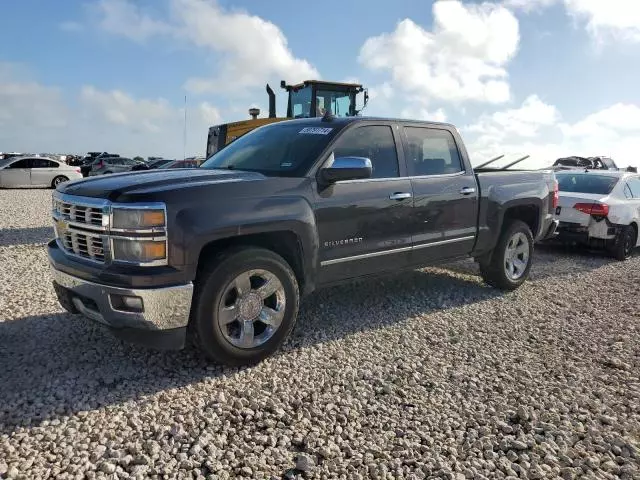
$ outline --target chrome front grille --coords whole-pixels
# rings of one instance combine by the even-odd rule
[[[109,256],[109,242],[108,232],[110,213],[107,200],[82,197],[77,201],[57,197],[54,193],[53,202],[53,214],[55,230],[58,244],[65,253],[99,263],[105,263]]]
[[[59,238],[65,251],[81,257],[104,263],[105,259],[105,249],[106,240],[102,235],[98,235],[86,232],[81,232],[74,230],[66,230],[63,232],[59,232]]]
[[[105,211],[104,214],[102,206],[96,206],[78,205],[71,203],[60,201],[58,201],[57,210],[62,218],[78,224],[84,224],[101,227],[108,221],[108,215],[105,222],[105,216],[109,214]]]

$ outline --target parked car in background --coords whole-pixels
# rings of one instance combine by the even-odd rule
[[[640,216],[640,175],[630,172],[606,170],[587,171],[559,171],[555,173],[559,184],[559,202],[555,212],[559,222],[557,240],[564,243],[576,243],[591,247],[606,248],[616,259],[623,260],[629,258],[636,246],[640,246],[639,236]]]
[[[618,167],[612,159],[608,157],[598,156],[591,157],[569,156],[571,157],[558,158],[553,165],[554,170],[581,169],[608,170],[618,171]]]
[[[48,186],[54,188],[60,184],[69,180],[81,179],[82,175],[79,167],[70,166],[63,162],[45,157],[13,157],[5,160],[0,160],[0,187],[7,188],[30,186]]]
[[[131,171],[134,167],[143,163],[124,157],[97,157],[91,165],[88,176],[93,176],[114,173],[126,172]]]
[[[167,159],[156,159],[154,160],[148,161],[135,166],[130,170],[134,171],[147,170],[159,168],[168,163],[173,162],[173,160]]]
[[[197,168],[201,165],[198,161],[194,160],[173,160],[160,166],[159,168],[163,169],[184,168]]]

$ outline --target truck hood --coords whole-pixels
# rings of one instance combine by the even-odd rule
[[[265,175],[255,172],[215,169],[199,169],[162,169],[114,174],[91,177],[76,181],[63,183],[56,188],[59,192],[66,194],[115,200],[123,195],[128,195],[140,193],[151,193],[186,188],[193,186],[235,182],[266,180]]]

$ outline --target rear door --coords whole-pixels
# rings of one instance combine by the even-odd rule
[[[21,159],[13,162],[0,171],[0,184],[2,187],[9,188],[30,185],[30,159]]]
[[[50,186],[53,179],[58,173],[59,164],[48,159],[40,158],[31,158],[31,168],[30,177],[32,186]]]
[[[414,195],[414,209],[412,229],[413,248],[411,262],[417,265],[433,263],[449,257],[465,255],[471,252],[475,241],[477,229],[478,195],[476,180],[471,168],[466,166],[453,134],[449,129],[414,125],[404,125],[403,130],[403,144],[405,157]]]
[[[334,158],[349,156],[367,157],[371,160],[373,168],[372,179],[340,181],[328,187],[315,186],[315,210],[319,239],[320,283],[328,283],[344,279],[379,273],[408,266],[411,247],[411,220],[413,203],[411,183],[407,177],[397,128],[390,122],[358,123],[347,128],[336,141],[332,150]]]

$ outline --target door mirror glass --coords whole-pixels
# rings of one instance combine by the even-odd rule
[[[329,165],[320,170],[320,176],[323,182],[330,184],[343,180],[350,180],[371,178],[372,172],[371,159],[363,157],[348,156],[335,158]]]

